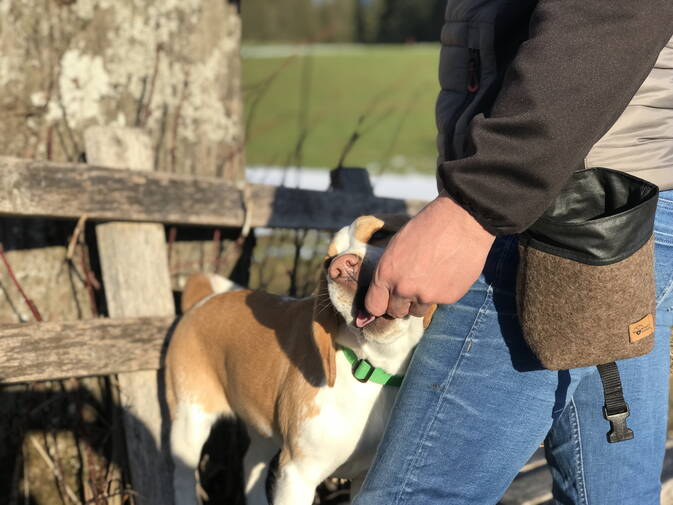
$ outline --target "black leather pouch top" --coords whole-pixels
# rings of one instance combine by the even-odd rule
[[[654,337],[655,291],[652,234],[659,189],[653,184],[623,172],[602,168],[591,168],[576,172],[543,216],[521,235],[519,244],[520,260],[517,283],[517,303],[524,337],[545,368],[562,369],[601,364],[644,354],[651,350]]]

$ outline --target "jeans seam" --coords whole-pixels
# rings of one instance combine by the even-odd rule
[[[404,479],[395,500],[392,505],[398,505],[401,501],[403,497],[411,491],[408,486],[409,481],[414,478],[415,467],[420,458],[426,443],[434,427],[440,410],[445,401],[447,392],[466,354],[466,349],[472,341],[477,329],[483,320],[483,316],[486,312],[486,308],[492,295],[492,286],[489,284],[485,297],[472,325],[465,338],[458,358],[455,365],[452,369],[442,385],[442,392],[436,403],[433,416],[418,442],[414,456],[409,465],[409,470],[405,472]]]
[[[659,243],[665,245],[673,245],[673,233],[669,233],[659,230],[653,230],[654,238],[655,243]]]
[[[656,301],[656,307],[658,310],[660,306],[663,301],[670,293],[673,288],[673,277],[670,277],[665,287],[662,292]]]
[[[582,444],[579,419],[577,413],[577,408],[572,397],[570,403],[572,407],[570,418],[572,426],[572,435],[575,448],[575,477],[578,487],[580,498],[582,505],[589,505],[586,490],[586,484],[583,460],[582,451]]]

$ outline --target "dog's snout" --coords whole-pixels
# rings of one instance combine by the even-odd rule
[[[333,259],[328,270],[328,274],[331,279],[336,282],[342,282],[346,283],[351,282],[356,283],[360,272],[361,260],[356,254],[344,254]]]

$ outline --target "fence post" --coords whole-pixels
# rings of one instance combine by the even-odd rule
[[[171,288],[164,228],[161,224],[111,222],[96,226],[100,261],[109,316],[113,318],[151,316],[174,316],[175,311]],[[119,374],[126,440],[133,486],[138,495],[137,504],[142,505],[171,505],[173,501],[169,459],[162,451],[162,425],[157,370]],[[128,128],[91,127],[85,131],[85,144],[87,160],[90,164],[152,171],[153,159],[150,140],[142,131]]]

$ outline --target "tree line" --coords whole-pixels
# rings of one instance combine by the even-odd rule
[[[241,8],[243,23],[243,39],[247,42],[345,42],[368,43],[392,43],[438,41],[447,0],[243,0]]]

